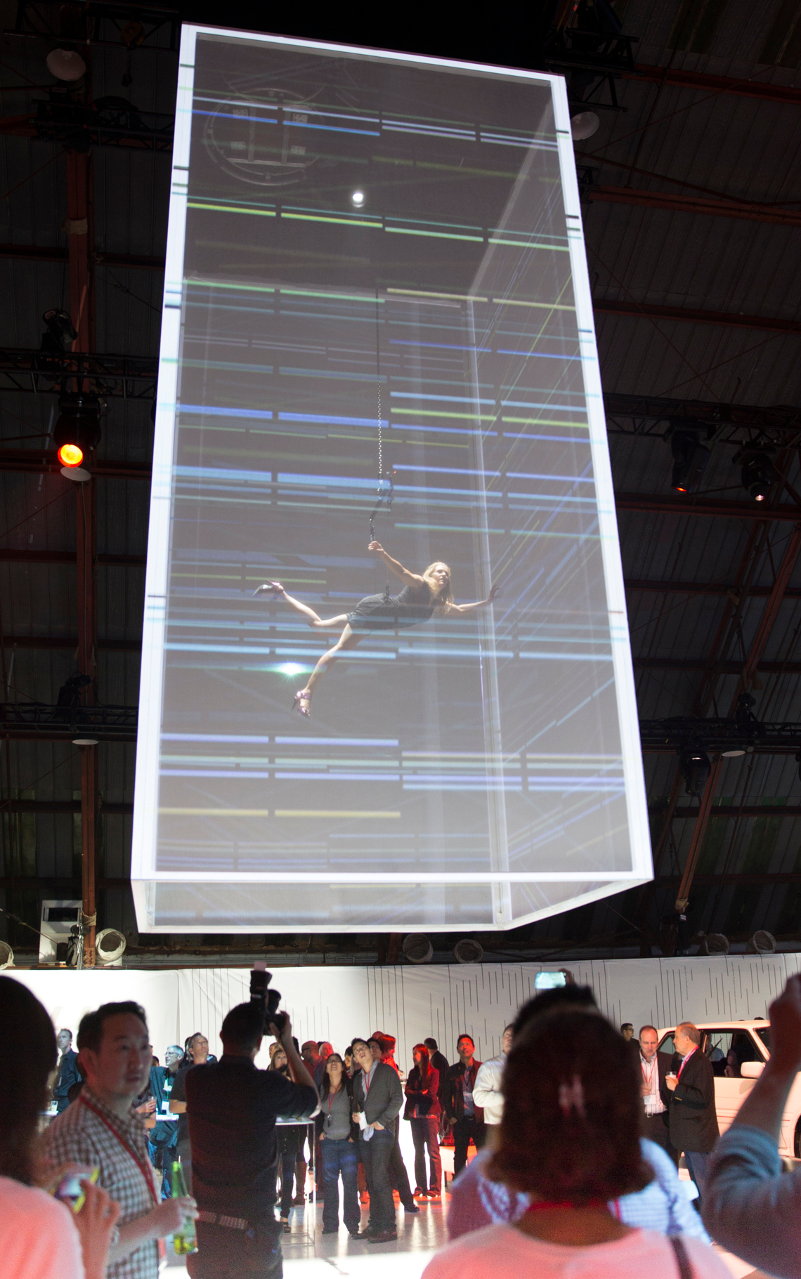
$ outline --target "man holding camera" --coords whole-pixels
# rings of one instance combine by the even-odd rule
[[[320,1105],[312,1078],[297,1051],[288,1014],[276,1014],[280,1029],[268,1017],[266,1028],[264,1007],[255,1002],[236,1006],[226,1015],[220,1032],[224,1051],[220,1061],[195,1067],[186,1076],[186,1100],[193,1160],[193,1189],[199,1210],[197,1225],[198,1252],[187,1259],[191,1279],[282,1279],[281,1228],[274,1215],[276,1148],[275,1123],[278,1116],[299,1121],[311,1120]],[[286,1052],[290,1081],[281,1072],[256,1069],[255,1062],[265,1029],[276,1036]]]

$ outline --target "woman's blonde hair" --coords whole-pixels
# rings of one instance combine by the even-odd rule
[[[434,561],[423,571],[423,576],[428,583],[428,576],[436,567],[441,566],[447,570],[448,574],[448,580],[444,590],[437,594],[436,599],[437,606],[453,603],[453,598],[451,584],[451,571],[449,566],[443,561]]]

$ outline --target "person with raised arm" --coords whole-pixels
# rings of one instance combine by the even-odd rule
[[[782,994],[770,1006],[771,1055],[762,1072],[710,1156],[702,1212],[703,1219],[714,1239],[746,1261],[781,1279],[801,1279],[801,1166],[785,1174],[777,1149],[787,1097],[801,1067],[801,974],[790,977]]]

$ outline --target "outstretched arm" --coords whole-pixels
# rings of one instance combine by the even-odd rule
[[[799,1233],[797,1224],[801,1207],[801,1181],[797,1170],[783,1175],[777,1148],[786,1102],[801,1062],[801,975],[791,976],[783,993],[769,1008],[772,1041],[770,1058],[727,1131],[721,1137],[710,1158],[703,1199],[703,1218],[713,1238],[753,1265],[777,1275],[795,1273],[788,1262],[789,1250],[798,1246]]]
[[[407,585],[417,584],[423,581],[422,576],[411,572],[387,553],[378,541],[374,540],[369,543],[368,548],[370,552],[379,556],[389,570]]]
[[[497,587],[492,586],[487,598],[483,600],[458,605],[452,603],[448,605],[445,611],[445,616],[456,616],[465,615],[482,608],[492,605],[497,593]]]

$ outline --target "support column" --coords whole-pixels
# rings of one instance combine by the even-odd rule
[[[90,152],[69,151],[66,158],[69,303],[72,322],[78,334],[72,350],[90,354],[95,349],[95,327],[93,273],[93,169]],[[93,681],[82,693],[82,704],[94,704],[96,669],[96,606],[95,581],[96,537],[94,480],[75,484],[76,527],[77,669]],[[98,771],[96,746],[79,747],[81,755],[81,884],[84,939],[83,963],[88,967],[95,966],[96,906],[96,833],[98,813]],[[76,389],[81,392],[92,388],[80,378]],[[88,74],[84,96],[88,102],[90,96]]]
[[[94,481],[76,485],[76,536],[78,623],[77,665],[80,672],[96,680],[96,628],[95,561],[95,502]],[[81,758],[81,837],[82,903],[84,931],[84,965],[91,968],[95,965],[96,907],[96,832],[98,813],[98,781],[97,746],[79,746]],[[83,704],[94,704],[96,700],[94,681],[82,691]]]

